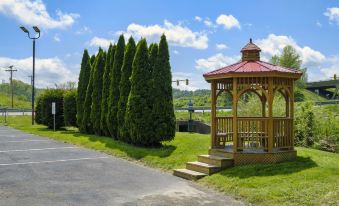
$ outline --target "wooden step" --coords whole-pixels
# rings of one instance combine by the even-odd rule
[[[190,170],[186,169],[176,169],[173,171],[173,175],[186,179],[191,180],[197,180],[201,178],[206,176],[206,174]]]
[[[187,162],[186,165],[186,169],[191,170],[202,173],[209,175],[220,171],[221,169],[221,167],[217,167],[219,166],[204,163],[195,161],[196,162]]]
[[[218,156],[227,158],[231,158],[232,160],[233,156],[233,153],[229,152],[224,151],[226,150],[214,149],[209,149],[209,155]]]
[[[234,163],[234,161],[233,159],[219,156],[211,155],[199,155],[198,157],[198,161],[204,163],[212,165],[215,165],[222,168],[222,169],[226,168],[233,167]]]

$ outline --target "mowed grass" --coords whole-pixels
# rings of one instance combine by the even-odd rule
[[[301,148],[297,148],[298,154],[297,160],[278,164],[268,165],[257,165],[236,167],[228,169],[216,174],[204,178],[198,181],[201,184],[217,189],[235,197],[243,199],[255,205],[339,205],[339,155],[312,149]],[[173,141],[163,143],[164,146],[160,148],[146,148],[133,146],[105,137],[81,134],[74,128],[68,128],[67,130],[54,132],[40,125],[30,126],[30,117],[9,117],[9,126],[27,132],[46,137],[71,143],[77,145],[98,150],[112,155],[139,162],[147,166],[153,167],[168,171],[177,168],[183,168],[186,162],[196,160],[198,154],[207,154],[209,146],[209,135],[182,133],[177,133]]]

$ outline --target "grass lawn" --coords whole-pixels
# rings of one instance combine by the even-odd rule
[[[219,190],[258,205],[339,205],[339,155],[312,149],[298,148],[298,157],[296,161],[270,165],[241,166],[225,170],[217,174],[202,179],[197,182]],[[148,166],[170,171],[175,168],[184,168],[186,161],[196,160],[198,154],[206,154],[209,146],[209,135],[182,133],[177,133],[175,139],[170,142],[164,142],[164,147],[151,149],[132,146],[109,138],[81,134],[75,129],[53,132],[40,125],[30,126],[30,117],[9,117],[9,126],[13,127],[20,130],[38,135],[45,136],[77,145],[102,151],[106,153],[136,161]]]

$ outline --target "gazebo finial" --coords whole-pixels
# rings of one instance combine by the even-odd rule
[[[250,43],[252,43],[252,38],[250,38]]]

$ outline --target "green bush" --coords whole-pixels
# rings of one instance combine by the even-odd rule
[[[60,89],[49,89],[48,91],[47,89],[43,95],[41,106],[42,106],[42,124],[48,126],[48,128],[53,129],[53,123],[52,106],[52,102],[55,102],[56,104],[55,124],[55,128],[58,129],[64,126],[64,121],[63,104],[63,100],[64,90]]]
[[[76,90],[70,90],[66,92],[65,92],[63,101],[64,117],[64,121],[66,126],[77,126],[77,94]]]
[[[313,104],[309,102],[307,102],[301,104],[300,109],[298,109],[295,116],[296,116],[295,121],[295,141],[296,145],[308,147],[313,145],[314,143],[314,139],[315,121],[315,117],[314,113]]]
[[[35,110],[35,122],[38,124],[42,124],[43,122],[42,106],[43,100],[43,95],[40,95],[37,101],[37,104]]]

